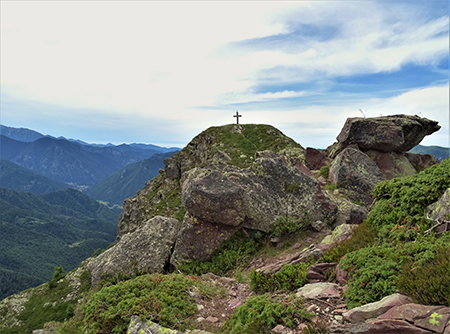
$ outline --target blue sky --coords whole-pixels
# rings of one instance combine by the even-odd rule
[[[397,114],[417,115],[439,121],[442,130],[424,139],[423,145],[449,146],[449,1],[441,1],[255,1],[191,2],[125,1],[3,1],[1,5],[1,124],[9,126],[30,128],[45,134],[79,139],[93,143],[129,143],[136,142],[183,147],[197,134],[209,127],[232,123],[237,109],[242,114],[241,123],[263,123],[275,126],[305,147],[324,148],[333,143],[347,117],[363,117],[360,108],[367,117]]]

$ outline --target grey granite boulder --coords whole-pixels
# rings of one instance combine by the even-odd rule
[[[97,257],[92,259],[88,265],[88,268],[92,275],[92,283],[93,285],[102,279],[102,275],[112,276],[117,273],[132,275],[139,271],[149,273],[163,273],[165,265],[168,265],[172,248],[179,229],[179,223],[177,219],[156,216],[137,228],[134,232],[123,235],[121,239],[112,247],[108,249]]]
[[[344,192],[351,200],[360,201],[367,203],[371,203],[371,198],[370,194],[377,183],[383,181],[384,177],[382,172],[373,160],[372,160],[364,153],[354,148],[346,148],[336,157],[331,165],[329,172],[329,177],[330,181],[338,186],[340,190]]]

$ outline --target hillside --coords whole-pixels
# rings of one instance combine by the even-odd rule
[[[164,160],[165,168],[133,197],[126,200],[119,222],[115,243],[99,255],[85,260],[77,269],[66,274],[56,270],[52,280],[39,287],[10,297],[0,302],[0,330],[6,334],[22,333],[45,327],[44,334],[55,329],[56,333],[91,334],[103,332],[131,333],[182,332],[235,334],[242,333],[377,333],[443,333],[449,330],[450,276],[448,262],[450,251],[449,217],[450,159],[439,164],[432,156],[406,153],[426,136],[440,129],[437,123],[417,116],[396,115],[388,117],[348,119],[336,143],[323,152],[303,147],[271,126],[251,124],[212,127],[199,134],[183,150]],[[377,302],[370,312],[365,304]]]
[[[46,177],[9,161],[1,159],[0,162],[0,186],[4,188],[9,188],[17,191],[28,192],[35,194],[42,194],[58,190],[68,188],[65,184]]]
[[[62,265],[64,269],[71,270],[80,264],[82,260],[92,255],[93,251],[99,248],[106,248],[115,238],[117,220],[119,214],[98,203],[94,200],[74,189],[66,189],[40,196],[24,192],[18,192],[11,189],[0,188],[0,232],[2,239],[0,246],[0,296],[3,298],[9,295],[44,282],[50,279],[56,266]]]
[[[158,175],[160,169],[164,168],[163,160],[167,157],[171,156],[176,152],[169,152],[161,154],[156,154],[149,158],[138,162],[129,164],[124,168],[104,179],[95,185],[85,190],[84,192],[95,199],[107,202],[111,205],[117,205],[122,206],[125,199],[133,196],[144,186],[146,182]]]

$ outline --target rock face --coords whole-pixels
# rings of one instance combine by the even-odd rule
[[[403,295],[397,293],[383,298],[383,299],[377,302],[369,303],[353,309],[343,314],[344,318],[350,322],[355,323],[360,323],[365,321],[368,319],[372,319],[376,318],[391,309],[392,307],[402,305],[411,302],[409,298]]]
[[[410,303],[407,297],[396,294],[384,298],[384,299],[378,302],[365,305],[347,312],[343,314],[345,318],[351,322],[350,324],[332,326],[329,332],[333,334],[344,333],[379,334],[391,333],[394,334],[430,334],[434,333],[443,334],[448,334],[450,331],[450,308],[443,306],[427,306],[418,304]]]
[[[354,148],[346,148],[335,158],[329,170],[329,177],[330,181],[345,189],[347,195],[353,200],[369,203],[371,202],[370,192],[374,189],[375,185],[383,180],[383,173],[373,161],[364,153]]]
[[[307,167],[311,170],[318,170],[322,167],[326,166],[327,165],[331,162],[331,159],[329,158],[323,153],[316,149],[308,147],[307,149],[306,147],[305,157],[305,161],[306,167]]]
[[[138,228],[133,232],[125,235],[112,247],[90,261],[88,268],[92,275],[92,284],[94,285],[102,279],[102,275],[112,276],[117,272],[125,274],[132,275],[139,271],[151,273],[162,273],[169,260],[171,251],[179,228],[179,223],[176,219],[158,216],[149,220]]]
[[[306,217],[310,222],[320,220],[330,224],[334,221],[337,207],[327,200],[321,193],[318,181],[306,175],[296,167],[288,165],[278,156],[272,152],[265,152],[264,156],[257,159],[250,167],[243,169],[233,166],[228,166],[221,171],[197,168],[187,172],[182,189],[181,198],[188,214],[185,218],[175,246],[174,261],[179,262],[185,259],[205,260],[205,256],[216,248],[217,241],[226,238],[235,231],[237,227],[269,233],[274,230],[278,218],[287,216],[297,218],[301,223]]]
[[[418,116],[402,115],[395,115],[372,118],[348,118],[343,128],[337,138],[339,146],[338,152],[350,145],[357,145],[362,151],[373,150],[384,152],[405,152],[410,150],[421,142],[424,137],[433,133],[440,129],[438,122],[429,120]]]
[[[428,217],[436,222],[435,228],[437,233],[441,233],[450,231],[450,189],[447,189],[441,198],[436,202],[427,207],[427,213]]]

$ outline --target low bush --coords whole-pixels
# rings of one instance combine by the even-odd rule
[[[402,272],[399,274],[397,283],[398,289],[413,299],[414,302],[427,305],[441,305],[450,306],[450,246],[444,247],[438,245],[434,258],[420,265],[409,260],[403,267]]]
[[[255,334],[270,333],[275,326],[279,324],[290,328],[294,328],[299,324],[309,320],[312,314],[306,311],[303,306],[303,301],[294,295],[284,296],[271,296],[267,294],[250,297],[244,304],[238,307],[236,311],[229,320],[224,323],[220,332],[224,334]]]
[[[388,295],[395,293],[396,289],[395,281],[401,266],[397,263],[397,256],[394,250],[389,248],[367,247],[360,250],[349,253],[345,257],[340,263],[341,268],[348,271],[352,279],[348,282],[349,288],[345,293],[345,298],[349,309],[365,304],[379,300]]]
[[[296,290],[308,283],[308,279],[306,277],[306,271],[307,265],[303,263],[292,265],[284,265],[281,270],[273,274],[264,274],[253,269],[249,275],[250,281],[250,286],[252,290],[259,293],[272,292],[279,290],[282,290],[287,292]]]
[[[156,274],[148,275],[148,274],[114,285],[105,287],[93,294],[89,300],[83,307],[87,333],[92,334],[101,332],[108,333],[123,333],[129,324],[132,315],[140,315],[158,323],[163,326],[183,330],[187,327],[189,318],[197,309],[194,301],[187,292],[195,283],[196,277],[186,277],[180,274],[164,275]]]
[[[260,248],[261,244],[260,242],[263,237],[261,233],[257,233],[253,236],[245,235],[242,231],[238,231],[235,235],[223,242],[221,246],[213,252],[210,260],[204,262],[193,260],[189,263],[184,263],[177,266],[177,269],[184,273],[195,275],[200,275],[212,272],[217,275],[226,275],[231,270],[245,266],[252,257],[257,253]]]
[[[338,263],[347,253],[361,249],[373,244],[375,241],[378,234],[376,230],[371,227],[366,221],[362,223],[352,230],[352,237],[332,247],[324,253],[324,258],[320,261],[327,262],[334,262]]]

